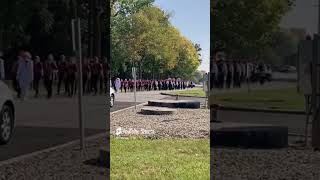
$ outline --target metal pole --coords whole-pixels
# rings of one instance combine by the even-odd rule
[[[132,68],[133,72],[134,84],[134,98],[135,106],[135,110],[137,110],[136,103],[137,105],[136,100],[136,68],[134,67]]]
[[[320,36],[320,0],[318,2],[318,33]]]
[[[75,19],[77,20],[73,20],[73,36],[74,38],[75,36],[74,30],[75,28],[74,26],[77,25],[77,45],[75,42],[76,40],[73,41],[74,49],[77,53],[78,63],[79,74],[78,81],[79,94],[78,95],[79,120],[80,138],[80,147],[81,151],[85,151],[85,144],[84,140],[85,136],[84,125],[83,106],[83,88],[82,69],[82,60],[81,33],[81,29],[80,18]]]

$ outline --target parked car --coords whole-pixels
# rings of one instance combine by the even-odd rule
[[[290,72],[296,72],[296,67],[292,66],[286,65],[285,66],[281,66],[279,69],[279,72],[289,73]]]
[[[111,86],[110,88],[110,107],[113,107],[115,102],[115,91]]]
[[[7,144],[10,140],[12,136],[14,130],[15,122],[15,108],[13,99],[12,94],[8,87],[4,82],[0,80],[0,144]]]

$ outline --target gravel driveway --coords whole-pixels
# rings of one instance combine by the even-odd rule
[[[238,149],[216,148],[211,151],[211,157],[213,160],[211,167],[214,179],[233,180],[254,180],[258,179],[271,180],[292,180],[290,179],[299,180],[316,180],[320,179],[320,152],[315,152],[309,149],[303,149],[291,148],[279,150],[258,150],[250,149],[252,150]]]
[[[79,151],[79,147],[78,143],[72,145],[48,152],[42,153],[35,156],[25,158],[19,161],[4,165],[0,166],[0,180],[68,180],[83,180],[106,180],[108,176],[108,169],[105,167],[99,166],[97,159],[99,155],[99,150],[101,146],[105,144],[105,139],[102,137],[87,141],[87,155],[83,156]]]
[[[176,115],[145,115],[139,114],[141,107],[136,109],[138,113],[135,113],[134,108],[117,114],[111,115],[111,135],[117,135],[117,129],[121,128],[125,132],[119,136],[141,136],[164,137],[187,138],[209,138],[210,125],[209,114],[209,109],[178,109]]]

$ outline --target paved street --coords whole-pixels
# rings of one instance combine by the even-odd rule
[[[44,98],[36,99],[28,99],[22,102],[17,100],[16,105],[16,130],[13,138],[10,144],[4,146],[0,146],[0,161],[14,157],[62,144],[79,138],[78,121],[78,113],[77,98],[72,98],[56,97],[49,100]],[[221,112],[219,116],[222,121],[227,122],[259,123],[266,124],[289,125],[289,132],[299,133],[303,133],[304,123],[304,116],[252,113],[248,117],[248,113],[234,112]],[[86,136],[94,135],[95,134],[105,132],[106,122],[108,116],[106,112],[107,110],[106,104],[107,98],[104,96],[85,96],[84,101]],[[117,93],[115,106],[111,108],[111,112],[126,108],[134,105],[134,100],[133,93]],[[137,104],[139,104],[154,99],[175,99],[175,97],[171,97],[160,95],[160,91],[153,92],[137,92]],[[190,99],[197,100],[204,104],[205,98],[189,98],[179,97],[179,99]],[[281,85],[276,83],[269,87],[281,87]],[[282,84],[283,87],[289,84]]]
[[[78,125],[77,102],[76,98],[72,99],[59,97],[50,100],[44,99],[30,99],[23,102],[19,101],[16,102],[16,129],[12,141],[7,145],[0,146],[0,161],[8,159],[40,150],[52,147],[78,139],[79,135]],[[86,127],[86,136],[90,136],[96,134],[105,132],[107,114],[106,113],[106,98],[102,96],[89,96],[85,98],[84,104]],[[116,102],[115,106],[111,108],[111,112],[132,106],[134,102]]]

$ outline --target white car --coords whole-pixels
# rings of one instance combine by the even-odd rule
[[[110,107],[113,107],[114,106],[115,98],[115,91],[111,86],[110,89]]]
[[[13,99],[12,94],[8,87],[5,83],[0,80],[0,144],[7,144],[10,140],[12,136],[15,124],[15,108]]]

